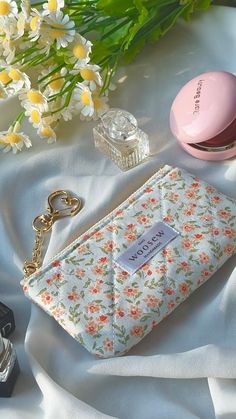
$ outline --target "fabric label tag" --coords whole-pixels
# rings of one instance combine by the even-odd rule
[[[156,223],[152,227],[135,241],[127,250],[118,257],[115,261],[119,266],[130,274],[133,274],[157,253],[161,250],[171,241],[180,234],[177,231],[164,222],[161,221]]]

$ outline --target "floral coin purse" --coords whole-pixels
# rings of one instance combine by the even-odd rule
[[[46,215],[37,217],[34,221],[36,240],[32,261],[25,264],[25,277],[21,282],[25,294],[56,320],[67,332],[93,354],[103,357],[111,357],[123,354],[145,337],[160,321],[168,315],[196,289],[214,274],[235,251],[236,239],[236,201],[219,192],[213,187],[182,169],[165,165],[138,190],[114,210],[66,248],[45,266],[39,268],[37,262],[43,231],[49,230],[54,220],[63,214],[53,209],[53,205],[49,201],[49,211]],[[62,191],[58,191],[63,194],[62,201],[71,207],[71,215],[79,211],[80,203]]]

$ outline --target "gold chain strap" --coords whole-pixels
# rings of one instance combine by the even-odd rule
[[[80,198],[74,197],[66,191],[62,190],[58,190],[49,195],[48,199],[48,203],[47,212],[38,216],[33,220],[32,225],[33,228],[36,233],[35,237],[34,246],[32,252],[32,259],[29,261],[25,261],[23,270],[25,278],[29,276],[35,272],[41,265],[41,257],[43,242],[44,234],[50,230],[56,220],[62,217],[69,216],[73,216],[77,214],[80,210],[82,206],[82,202]],[[56,200],[61,202],[60,208],[56,208]]]

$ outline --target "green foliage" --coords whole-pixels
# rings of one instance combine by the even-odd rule
[[[212,0],[98,0],[96,3],[96,9],[101,13],[100,22],[96,27],[97,35],[95,59],[99,62],[106,64],[110,69],[123,59],[127,62],[131,61],[140,50],[148,43],[152,43],[157,41],[167,33],[175,24],[178,18],[183,18],[189,22],[195,10],[206,10],[210,5]],[[107,18],[115,18],[115,20],[107,21]],[[102,24],[106,21],[109,24]]]

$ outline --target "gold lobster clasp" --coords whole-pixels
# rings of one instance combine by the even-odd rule
[[[25,278],[29,277],[32,274],[40,267],[41,263],[41,254],[43,242],[43,233],[48,232],[56,220],[62,217],[70,216],[74,216],[79,212],[82,207],[82,201],[80,198],[73,196],[68,192],[64,190],[59,190],[50,194],[48,198],[48,206],[46,212],[42,214],[35,217],[32,223],[33,228],[36,232],[35,240],[34,245],[32,252],[32,259],[25,261],[23,270]]]
[[[68,216],[75,216],[80,210],[82,206],[82,202],[80,198],[76,197],[73,196],[66,191],[64,190],[59,190],[50,194],[48,198],[48,208],[49,214],[51,214],[53,218],[54,219],[63,217]],[[57,202],[61,203],[62,205],[57,206]]]
[[[76,215],[80,210],[82,206],[82,202],[80,198],[70,195],[67,191],[63,190],[59,190],[50,194],[48,198],[48,206],[46,214],[42,214],[38,216],[34,219],[32,224],[35,231],[40,231],[45,232],[50,230],[54,222],[61,217],[72,216]]]

